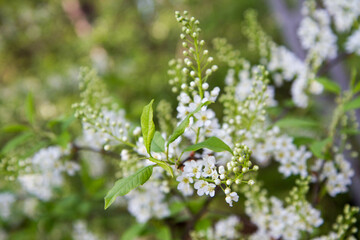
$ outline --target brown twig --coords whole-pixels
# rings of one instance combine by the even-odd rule
[[[85,37],[89,35],[92,29],[92,27],[88,20],[87,21],[86,15],[82,9],[81,6],[80,2],[77,0],[63,0],[62,3],[62,7],[65,12],[70,20],[74,26],[76,33],[79,37]]]
[[[98,153],[100,154],[109,156],[114,158],[121,159],[121,158],[120,154],[111,151],[107,151],[103,149],[97,149],[87,146],[79,146],[73,143],[72,146],[72,148],[74,152],[83,151],[88,151]]]

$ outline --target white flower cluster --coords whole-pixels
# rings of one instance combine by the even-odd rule
[[[358,0],[323,0],[324,3],[326,8],[330,14],[334,19],[334,21],[337,31],[341,32],[345,32],[350,30],[354,23],[360,15],[360,1]]]
[[[336,154],[334,161],[326,161],[318,159],[315,164],[312,168],[313,171],[320,172],[319,180],[321,181],[326,180],[326,188],[328,193],[333,197],[340,193],[348,192],[348,186],[352,183],[351,179],[355,174],[349,162],[344,158],[343,154]],[[318,179],[315,178],[312,180],[317,181]],[[322,167],[322,172],[321,170]]]
[[[40,199],[40,200],[47,201],[52,197],[52,189],[55,187],[60,187],[63,183],[63,178],[62,173],[65,172],[69,175],[74,175],[76,171],[80,170],[80,166],[76,163],[71,161],[67,161],[63,164],[59,159],[64,155],[64,151],[60,147],[56,146],[52,146],[50,147],[42,149],[33,156],[31,160],[33,171],[32,173],[21,175],[18,179],[20,183],[24,190]]]
[[[193,160],[185,162],[183,170],[180,176],[178,176],[176,180],[179,181],[178,188],[185,196],[189,196],[193,194],[195,188],[199,196],[208,195],[211,197],[215,196],[215,191],[216,185],[215,183],[221,184],[220,176],[221,172],[219,175],[220,170],[216,168],[215,163],[216,165],[216,160],[214,156],[205,156],[203,160]],[[213,183],[209,183],[208,181],[205,181],[205,178],[210,178]],[[192,188],[191,184],[195,184]],[[224,169],[223,166],[221,169]]]
[[[255,141],[257,140],[249,138],[244,142],[249,145],[253,150],[253,154],[255,158],[259,163],[266,164],[270,159],[272,157],[280,163],[279,172],[283,174],[285,177],[289,177],[291,175],[300,175],[304,177],[308,176],[307,161],[312,156],[311,152],[306,151],[305,146],[298,147],[293,144],[293,139],[285,134],[280,134],[280,131],[278,127],[274,127],[266,132],[263,138],[265,142],[261,143]]]
[[[252,180],[244,180],[244,175],[250,171],[258,171],[258,166],[254,165],[253,167],[250,158],[251,152],[247,146],[243,145],[237,144],[234,150],[234,155],[231,160],[226,164],[226,168],[222,165],[218,165],[214,156],[204,154],[197,160],[192,160],[184,162],[184,167],[177,179],[179,183],[177,188],[186,196],[191,196],[196,188],[198,196],[208,195],[214,198],[216,191],[216,187],[218,186],[225,192],[225,201],[231,206],[233,206],[233,202],[237,202],[239,198],[238,194],[234,191],[230,190],[233,184],[237,185],[244,182],[251,185],[255,182]]]
[[[153,218],[161,219],[169,216],[170,212],[166,196],[170,190],[168,182],[164,177],[165,172],[163,168],[155,167],[153,171],[151,178],[144,184],[133,190],[125,196],[128,206],[128,211],[135,217],[138,222],[143,223]],[[131,162],[132,156],[129,150],[122,150],[121,155],[122,176],[126,177],[132,174],[138,169],[145,166],[155,164],[147,160],[137,161]],[[139,137],[133,150],[140,156],[148,158],[149,156],[143,141],[143,137]],[[178,144],[181,139],[179,139],[170,144],[168,156],[172,157],[177,150]],[[163,153],[151,152],[151,155],[158,160],[165,160],[167,156]],[[139,130],[135,129],[135,133]]]
[[[314,61],[315,66],[319,66],[324,60],[329,59],[336,57],[337,53],[337,36],[333,33],[330,25],[331,21],[329,13],[323,9],[317,9],[313,11],[307,9],[303,11],[308,14],[302,19],[298,31],[298,35],[303,48],[309,51],[307,58],[310,60]],[[306,3],[303,7],[307,8]]]
[[[214,234],[215,238],[213,239],[229,239],[227,240],[237,239],[239,236],[239,234],[237,230],[236,231],[236,227],[239,223],[239,221],[238,217],[232,215],[227,218],[219,221],[215,224],[215,232]]]
[[[306,38],[305,45],[308,46],[309,51],[307,59],[303,60],[298,57],[292,52],[286,48],[277,44],[271,40],[256,21],[256,15],[250,12],[246,15],[247,24],[251,27],[244,32],[248,36],[251,43],[256,45],[256,49],[260,54],[261,59],[260,62],[265,66],[274,81],[275,85],[281,87],[284,81],[293,81],[291,89],[292,98],[296,106],[303,108],[308,107],[308,93],[319,94],[323,91],[322,85],[312,80],[315,78],[314,69],[318,66],[319,62],[314,62],[320,60],[319,53],[322,56],[326,55],[326,58],[336,56],[336,37],[335,38],[330,34],[331,30],[329,26],[325,26],[325,20],[323,25],[316,25],[317,23],[312,18],[308,17],[307,21],[303,22],[303,30],[299,29],[299,30]],[[314,46],[310,43],[319,41],[316,36],[320,34],[324,38],[320,44]],[[323,45],[328,48],[333,46],[330,44],[335,44],[335,51],[333,47],[332,49],[323,51]],[[307,29],[305,24],[312,24],[317,26]],[[312,66],[308,64],[313,64],[316,66]],[[321,33],[325,31],[325,35]]]
[[[74,223],[74,228],[72,236],[74,240],[95,240],[99,239],[99,238],[88,230],[85,222],[81,221],[78,221]]]
[[[300,239],[301,232],[313,232],[313,228],[319,227],[323,222],[320,216],[320,212],[312,207],[308,202],[300,200],[294,201],[287,206],[284,206],[284,203],[276,197],[267,198],[265,191],[260,190],[259,186],[254,186],[251,190],[245,191],[246,200],[245,203],[245,211],[250,217],[252,222],[257,225],[258,229],[249,239],[253,240],[262,239],[274,239],[295,240]]]
[[[186,128],[184,135],[187,138],[193,143],[197,142],[204,141],[206,137],[216,136],[223,140],[227,144],[231,145],[231,139],[228,135],[226,131],[226,126],[221,126],[218,121],[213,110],[207,108],[207,106],[203,106],[199,112],[195,113],[193,117],[190,118],[190,124],[188,128]],[[192,112],[200,105],[208,101],[215,101],[219,94],[220,89],[216,87],[210,92],[204,90],[204,97],[201,99],[200,95],[195,94],[192,99],[186,92],[181,92],[179,96],[179,104],[177,108],[177,117],[180,121],[184,119],[188,114]]]
[[[150,218],[154,218],[161,219],[169,216],[170,212],[168,204],[166,200],[166,194],[168,194],[170,189],[167,185],[167,182],[162,179],[161,178],[163,172],[163,168],[154,168],[152,178],[142,186],[132,191],[124,197],[128,200],[128,209],[131,214],[136,217],[136,220],[141,223],[147,222]]]
[[[194,239],[219,240],[232,240],[239,239],[240,235],[240,234],[237,229],[237,225],[238,227],[240,222],[237,216],[233,215],[232,215],[224,219],[220,220],[216,222],[214,228],[208,228],[208,229],[204,231],[194,232],[192,234]]]
[[[127,143],[128,139],[128,130],[130,127],[130,125],[125,118],[125,112],[121,109],[117,111],[113,110],[109,110],[105,108],[102,108],[100,113],[94,115],[92,119],[84,117],[82,120],[84,125],[84,130],[91,130],[97,133],[94,137],[101,137],[96,141],[99,144],[106,143],[105,148],[109,148],[110,146],[119,145],[119,143]]]
[[[360,29],[357,30],[352,33],[351,37],[350,35],[346,43],[345,47],[347,52],[350,53],[354,52],[355,53],[358,55],[360,55]]]
[[[304,108],[308,106],[308,96],[307,92],[314,94],[319,94],[323,92],[323,87],[319,82],[309,80],[314,77],[311,75],[313,75],[305,62],[301,60],[293,53],[284,47],[273,44],[271,48],[271,55],[269,63],[267,64],[267,68],[272,75],[276,86],[282,86],[284,80],[290,82],[288,81],[293,81],[291,89],[292,98],[296,106]]]
[[[239,71],[238,76],[239,82],[235,86],[235,98],[240,102],[248,100],[249,110],[253,112],[260,111],[265,107],[261,105],[255,101],[264,99],[256,99],[257,94],[254,94],[255,91],[260,92],[263,90],[262,88],[266,87],[265,94],[266,101],[262,101],[267,106],[272,107],[278,105],[274,98],[275,94],[275,90],[273,86],[264,86],[263,82],[256,78],[258,73],[259,75],[260,70],[258,66],[251,67],[248,62],[243,62],[243,69]],[[229,69],[226,77],[225,81],[227,85],[235,85],[235,69]],[[250,95],[254,96],[249,99]],[[261,98],[261,94],[259,97]]]
[[[241,140],[243,139],[241,135],[248,132],[252,128],[257,130],[259,126],[263,126],[266,119],[266,112],[265,108],[268,106],[275,106],[277,103],[274,97],[274,93],[273,88],[268,86],[268,80],[266,77],[267,72],[265,71],[263,67],[257,66],[250,69],[249,65],[245,63],[244,65],[244,69],[239,72],[238,79],[235,76],[235,71],[230,68],[226,78],[227,85],[225,95],[222,96],[220,100],[223,101],[225,114],[224,121],[229,124],[228,128],[230,133],[234,133],[239,136]],[[239,129],[236,132],[235,129]]]
[[[4,220],[6,220],[10,217],[11,211],[11,207],[13,203],[14,203],[16,199],[14,195],[12,193],[8,192],[4,192],[0,193],[0,218]]]

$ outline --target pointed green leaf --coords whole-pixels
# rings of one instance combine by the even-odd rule
[[[156,231],[156,235],[157,239],[166,240],[171,240],[173,239],[169,227],[164,225],[164,226],[157,227]]]
[[[8,125],[2,128],[1,131],[1,132],[8,133],[16,133],[23,132],[29,130],[29,127],[25,125],[18,124],[14,124],[12,125]]]
[[[338,95],[341,93],[341,88],[338,84],[331,80],[325,77],[320,77],[315,79],[316,81],[323,85],[324,89],[330,92],[332,92]]]
[[[155,163],[161,167],[168,172],[171,176],[172,177],[174,177],[173,170],[168,164],[163,161],[156,159],[152,157],[150,157],[149,160]]]
[[[25,106],[25,111],[27,119],[29,122],[29,123],[33,124],[35,119],[35,110],[33,94],[29,92],[26,99]]]
[[[155,125],[153,121],[153,110],[152,105],[154,101],[155,100],[151,100],[151,102],[143,108],[142,114],[141,117],[141,127],[144,143],[145,146],[148,153],[150,154],[150,152],[151,142],[154,136],[155,130]]]
[[[349,135],[358,135],[360,134],[360,130],[358,129],[352,129],[346,128],[348,129],[342,129],[341,132],[346,134]]]
[[[160,132],[156,131],[153,139],[151,145],[151,151],[154,152],[165,152],[165,141],[163,137],[162,137]]]
[[[207,102],[200,104],[193,112],[189,113],[181,123],[175,128],[174,132],[170,135],[167,145],[168,146],[184,133],[185,129],[188,127],[190,120],[191,117],[196,113],[200,111],[202,107],[211,103],[212,103],[211,101],[207,101]]]
[[[122,240],[133,240],[137,239],[137,238],[144,230],[146,226],[146,224],[142,223],[138,223],[131,225],[123,234],[121,237]]]
[[[233,154],[232,150],[228,145],[218,138],[216,137],[211,137],[209,138],[203,142],[198,143],[188,147],[187,148],[183,150],[183,152],[194,151],[196,151],[200,149],[205,148],[209,149],[215,152],[218,152],[227,151]]]
[[[279,127],[284,128],[290,127],[291,128],[295,127],[302,128],[309,128],[314,127],[312,128],[317,128],[319,127],[319,123],[316,121],[309,119],[301,119],[292,117],[289,117],[281,119],[274,124]]]
[[[360,90],[360,82],[358,82],[354,88],[353,91],[354,94],[358,93]]]
[[[332,140],[331,138],[327,138],[327,139],[319,141],[317,141],[313,142],[310,146],[310,149],[314,155],[318,158],[323,159],[325,158],[324,151],[325,146],[331,142]]]
[[[116,197],[125,195],[132,190],[139,186],[144,184],[150,177],[152,174],[153,169],[154,165],[150,165],[143,168],[139,170],[134,174],[128,177],[118,180],[114,185],[109,191],[105,197],[105,209],[106,209],[115,201]]]
[[[344,104],[344,110],[347,111],[360,108],[360,97],[358,97],[353,100]]]
[[[6,143],[4,147],[1,149],[1,153],[4,154],[5,154],[16,148],[22,144],[23,144],[28,141],[30,141],[30,139],[34,137],[34,134],[31,132],[23,132],[23,133],[15,137]]]

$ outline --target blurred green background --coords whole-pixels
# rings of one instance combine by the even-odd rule
[[[264,1],[211,0],[207,1],[183,0],[123,0],[91,1],[82,0],[26,1],[15,0],[0,2],[0,81],[1,85],[0,100],[0,124],[8,123],[14,119],[21,120],[23,109],[21,108],[24,97],[29,92],[34,92],[39,118],[48,119],[71,112],[69,107],[78,96],[77,77],[80,66],[90,66],[96,69],[121,104],[127,110],[129,119],[137,120],[143,105],[154,96],[175,102],[175,97],[171,92],[168,84],[167,69],[169,60],[179,55],[181,49],[179,40],[180,28],[174,17],[174,10],[188,10],[200,20],[204,38],[210,51],[213,55],[211,40],[216,37],[224,37],[240,49],[245,57],[252,57],[247,55],[247,44],[241,32],[244,11],[250,8],[257,10],[264,27],[271,33],[275,33],[276,24],[269,14]],[[226,72],[219,72],[215,78],[221,83]]]
[[[167,77],[168,61],[173,58],[181,56],[180,27],[174,17],[174,10],[188,10],[190,14],[200,20],[203,38],[211,55],[216,57],[211,43],[213,38],[224,37],[240,51],[242,56],[254,62],[259,60],[249,51],[247,40],[242,33],[244,14],[247,9],[256,9],[262,27],[279,44],[284,43],[281,38],[281,32],[265,0],[250,1],[232,0],[109,0],[100,1],[78,0],[13,0],[9,1],[1,0],[0,5],[0,127],[15,123],[26,123],[25,99],[29,93],[33,93],[36,109],[36,124],[41,127],[51,119],[72,116],[73,112],[70,105],[79,100],[78,81],[78,73],[81,66],[89,66],[96,69],[121,107],[126,109],[127,117],[133,122],[138,122],[142,108],[152,98],[169,100],[176,107],[176,95],[171,92]],[[92,179],[83,170],[72,185],[61,190],[62,197],[53,202],[46,203],[41,205],[39,220],[23,219],[3,227],[12,232],[11,239],[70,239],[70,233],[66,231],[75,219],[87,219],[91,221],[92,231],[97,232],[108,230],[119,233],[123,233],[134,219],[130,221],[125,209],[111,209],[105,212],[102,203],[106,190],[104,178]],[[276,170],[278,166],[273,165],[259,173],[271,194],[275,193],[281,196],[291,188],[294,178],[285,185],[282,177]],[[332,201],[327,201],[321,208],[335,210],[324,212],[325,218],[333,220],[342,209],[343,203],[349,201],[348,195]],[[211,86],[223,86],[226,69],[219,68],[210,81]],[[161,239],[168,235],[161,222],[154,221],[149,226],[159,230],[154,235]],[[0,137],[0,145],[5,144],[14,134],[2,133]],[[143,225],[135,225],[134,231],[144,229]],[[194,201],[194,208],[203,201],[199,199]],[[177,212],[180,206],[172,206],[172,212]],[[198,225],[204,224],[206,228],[210,223],[205,220]]]

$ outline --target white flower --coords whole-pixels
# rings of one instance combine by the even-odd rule
[[[218,221],[215,225],[215,239],[230,239],[228,240],[236,239],[239,237],[239,233],[237,232],[236,227],[239,223],[239,221],[237,217],[233,215],[231,216],[230,216],[226,219]]]
[[[330,18],[329,13],[322,9],[318,9],[314,11],[313,16],[308,16],[303,19],[300,24],[298,31],[298,35],[301,41],[302,46],[309,51],[309,56],[311,56],[311,59],[316,60],[317,65],[327,58],[332,58],[336,57],[337,51],[337,39],[336,35],[332,31],[330,25]]]
[[[67,161],[66,163],[65,161],[65,167],[64,165],[65,171],[69,174],[67,175],[74,176],[76,172],[80,170],[80,165],[75,162],[71,161]]]
[[[74,240],[96,240],[98,239],[94,234],[89,231],[88,230],[86,225],[85,222],[81,221],[77,221],[74,225],[74,229],[73,234],[72,236]]]
[[[202,173],[202,168],[203,166],[201,161],[197,161],[191,160],[190,162],[188,161],[184,163],[184,172],[189,173],[187,174],[191,177],[200,178]]]
[[[233,201],[237,202],[239,198],[238,194],[235,192],[231,192],[230,194],[226,195],[225,201],[226,201],[232,208],[233,204],[232,205]]]
[[[0,217],[5,220],[6,220],[10,217],[11,213],[11,207],[12,205],[15,201],[16,200],[14,195],[12,193],[6,192],[2,192],[4,193],[0,193]]]
[[[210,109],[205,110],[207,111],[201,111],[195,114],[196,120],[197,118],[197,126],[200,127],[209,127],[211,125],[212,121],[212,120],[215,116],[215,113]]]
[[[190,184],[191,183],[193,183],[193,179],[185,174],[181,174],[183,175],[178,176],[176,180],[180,182],[177,187],[177,189],[181,191],[185,196],[189,196],[193,194],[193,189]]]
[[[198,180],[200,181],[196,181],[194,185],[194,188],[198,190],[197,193],[199,196],[203,196],[207,191],[208,193],[208,182],[207,182],[203,180]]]
[[[210,177],[217,178],[217,172],[215,168],[215,163],[216,161],[214,156],[210,156],[208,155],[204,157],[204,161],[203,162],[205,167],[204,168],[202,174],[202,176],[206,177]]]
[[[207,188],[205,193],[211,197],[214,197],[215,193],[215,191],[216,185],[211,183],[207,185]]]
[[[326,8],[332,16],[333,16],[336,28],[339,32],[344,32],[349,30],[360,14],[360,1],[358,0],[326,0],[322,1],[324,2]]]
[[[346,43],[345,46],[347,52],[349,53],[353,53],[353,52],[357,54],[358,55],[360,55],[360,29],[354,31],[354,33],[348,38]]]

